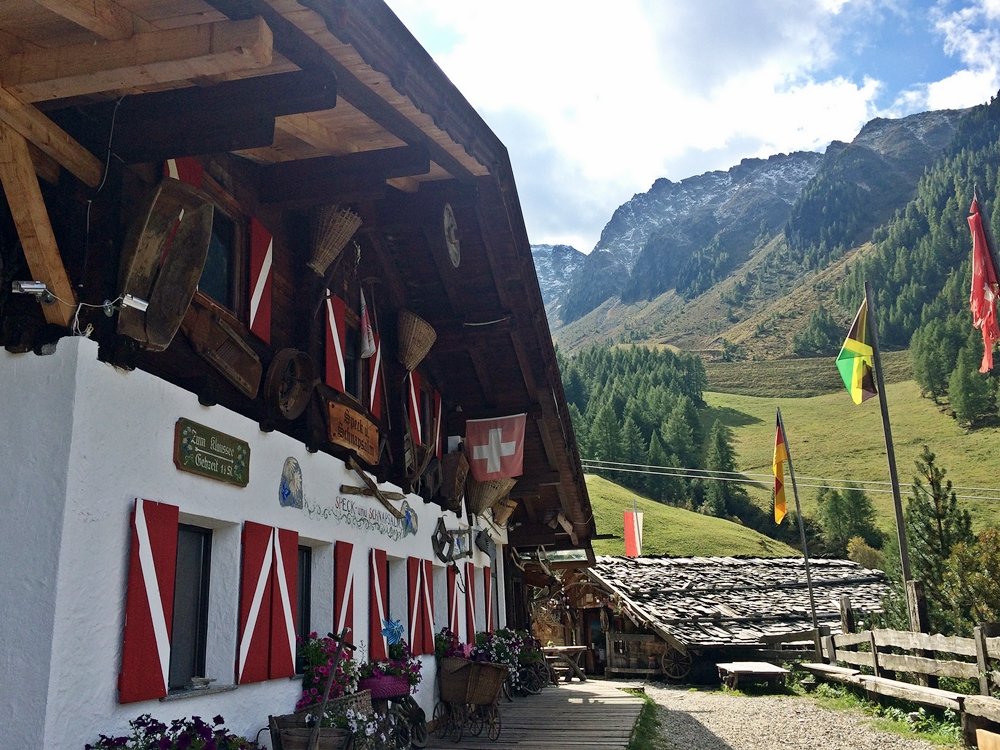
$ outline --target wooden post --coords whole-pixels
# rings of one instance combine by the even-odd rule
[[[868,631],[873,663],[873,668],[874,676],[878,677],[882,676],[879,664],[878,651],[874,628]]]
[[[926,633],[930,632],[929,612],[923,582],[919,580],[907,580],[906,589],[908,613],[911,624],[911,630],[915,632]]]
[[[816,652],[816,658],[818,662],[823,662],[823,643],[824,639],[830,636],[830,626],[822,625],[814,630],[814,641]]]
[[[840,610],[841,628],[843,633],[852,633],[856,632],[856,618],[851,603],[849,595],[845,594],[840,596]]]
[[[1000,635],[1000,623],[982,623],[974,628],[973,638],[975,642],[979,679],[980,695],[991,696],[991,681],[989,656],[986,639]]]

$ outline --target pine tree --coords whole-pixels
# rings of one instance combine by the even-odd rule
[[[906,527],[913,578],[923,581],[933,627],[939,632],[948,632],[947,612],[949,605],[945,589],[944,575],[947,568],[947,560],[956,544],[974,542],[969,511],[958,508],[958,500],[951,481],[945,479],[946,470],[934,464],[935,455],[925,445],[920,459],[916,463],[917,472],[912,485],[912,493],[906,508]]]
[[[705,467],[709,472],[720,472],[723,476],[706,482],[705,495],[702,512],[723,518],[727,518],[735,512],[733,500],[738,486],[726,480],[731,477],[726,474],[736,470],[735,453],[731,445],[732,434],[728,427],[716,419],[711,429],[708,440],[705,463]]]
[[[617,418],[610,402],[606,400],[597,410],[594,420],[590,426],[588,438],[588,445],[592,459],[607,461],[618,461],[620,449],[620,429]]]
[[[847,554],[849,541],[855,537],[859,537],[871,547],[880,547],[882,543],[882,536],[875,524],[876,515],[873,502],[860,487],[849,485],[843,492],[824,486],[817,492],[818,509],[818,520],[823,530],[826,552],[839,557],[843,557]]]
[[[959,424],[972,428],[985,417],[996,412],[992,399],[988,382],[984,376],[978,372],[978,354],[970,348],[963,348],[959,354],[958,362],[949,379],[948,393],[950,403]]]

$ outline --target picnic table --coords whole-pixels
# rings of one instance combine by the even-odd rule
[[[586,682],[587,678],[580,665],[580,659],[587,650],[587,646],[544,646],[542,651],[550,670],[554,677],[560,671],[565,672],[565,681],[569,682],[575,677],[582,682]]]
[[[776,688],[782,685],[789,670],[766,662],[731,662],[731,663],[717,663],[720,679],[730,689],[737,689],[741,680],[745,682],[765,682],[772,687]]]

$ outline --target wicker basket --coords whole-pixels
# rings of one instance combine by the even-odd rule
[[[475,663],[470,660],[457,657],[444,657],[440,660],[439,687],[441,700],[450,703],[464,704],[468,693],[469,680],[473,673],[472,665]]]
[[[358,692],[331,699],[327,701],[326,712],[327,716],[343,716],[350,709],[360,713],[368,714],[372,713],[372,692],[367,689],[360,689]],[[321,705],[318,701],[311,706],[297,711],[294,715],[305,721],[309,716],[318,712]]]
[[[479,481],[469,476],[466,486],[466,497],[470,511],[476,515],[481,514],[507,495],[516,483],[516,479],[506,478],[494,480]]]
[[[310,224],[312,257],[307,264],[318,276],[324,276],[332,263],[339,255],[362,223],[360,217],[351,210],[334,205],[321,207],[315,210],[312,216]]]
[[[486,662],[475,662],[472,678],[470,678],[469,689],[466,702],[476,705],[490,705],[497,702],[504,682],[508,674],[508,668],[504,665]]]
[[[517,502],[508,497],[500,499],[493,507],[493,520],[497,525],[504,526],[508,521],[517,507]]]
[[[448,500],[447,508],[459,514],[469,468],[468,461],[464,453],[458,451],[443,455],[441,460],[442,472],[442,480],[441,495]]]
[[[408,372],[414,370],[427,354],[436,339],[436,332],[430,324],[415,314],[402,308],[398,315],[398,357]]]
[[[496,702],[508,673],[507,666],[486,662],[477,662],[457,657],[443,657],[441,661],[441,667],[439,675],[439,684],[441,700],[448,703],[483,705],[490,705]]]
[[[379,674],[359,680],[359,688],[369,691],[373,700],[390,700],[404,697],[410,693],[410,687],[406,677],[399,675],[387,675]]]
[[[313,750],[309,745],[309,740],[312,735],[313,729],[307,725],[304,719],[300,718],[300,713],[280,716],[269,716],[269,726],[272,746],[277,750]],[[319,742],[317,746],[318,750],[341,750],[347,746],[352,736],[350,731],[335,727],[322,727],[319,731]]]

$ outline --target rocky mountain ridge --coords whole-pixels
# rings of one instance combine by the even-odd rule
[[[603,338],[600,322],[609,306],[647,306],[666,293],[691,300],[726,281],[756,253],[784,234],[793,251],[804,258],[808,247],[822,246],[821,267],[839,257],[837,247],[851,248],[911,198],[920,175],[949,146],[964,110],[939,110],[896,119],[878,118],[867,123],[850,143],[832,142],[824,153],[800,152],[773,155],[767,159],[745,159],[728,171],[713,171],[674,182],[661,177],[644,193],[639,193],[614,211],[593,251],[586,256],[567,246],[532,246],[551,326],[558,342],[560,329],[586,317],[586,326]],[[853,223],[842,222],[844,212],[850,213]],[[579,330],[571,338],[580,341]]]

